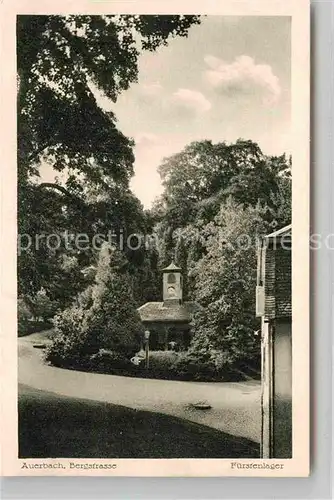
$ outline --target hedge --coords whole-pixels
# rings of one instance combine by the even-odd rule
[[[49,322],[45,321],[36,321],[30,320],[27,322],[18,322],[18,336],[21,337],[32,334],[33,333],[37,333],[42,331],[51,329],[53,326],[53,324]]]
[[[47,361],[56,366],[65,368],[98,373],[110,374],[133,377],[149,378],[171,380],[196,381],[237,381],[246,379],[239,370],[235,370],[229,366],[216,369],[211,363],[196,363],[195,359],[189,358],[188,352],[162,351],[151,351],[149,358],[149,369],[146,368],[143,353],[140,354],[141,361],[139,365],[135,365],[131,360],[118,352],[102,349],[93,354],[84,354],[63,358],[55,354],[54,350],[51,352],[47,347],[45,356]]]

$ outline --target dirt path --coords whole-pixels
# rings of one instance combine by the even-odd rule
[[[245,437],[256,442],[260,442],[261,415],[260,410],[260,384],[256,382],[228,383],[214,383],[171,381],[122,377],[113,375],[95,374],[57,368],[44,364],[42,358],[42,351],[33,347],[34,336],[19,338],[18,344],[19,350],[19,382],[28,386],[60,395],[111,403],[128,407],[134,409],[152,411],[174,416],[211,427],[233,435]],[[212,406],[211,410],[197,410],[190,407],[191,403],[206,401]]]

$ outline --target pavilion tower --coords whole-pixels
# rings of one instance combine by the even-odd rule
[[[165,307],[168,307],[182,304],[183,297],[182,294],[182,269],[175,265],[174,261],[170,265],[162,270],[163,274],[163,302]]]

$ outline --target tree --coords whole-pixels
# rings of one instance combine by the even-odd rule
[[[130,260],[129,265],[129,273],[132,279],[132,284],[133,294],[137,307],[147,302],[158,301],[161,299],[161,271],[158,267],[158,255],[156,249],[153,247],[145,248],[145,247],[133,252],[143,256],[140,264],[137,257],[135,265]]]
[[[175,250],[175,261],[182,270],[183,284],[183,300],[188,300],[188,253],[186,245],[181,233],[177,239]]]
[[[54,322],[56,333],[51,344],[46,351],[46,359],[54,364],[62,366],[87,366],[87,358],[89,359],[103,349],[115,352],[122,358],[130,357],[139,349],[141,336],[143,328],[136,307],[132,292],[131,281],[128,271],[128,262],[122,253],[105,242],[101,247],[95,278],[95,282],[77,296],[72,305],[56,316]]]
[[[268,232],[268,224],[264,220],[264,213],[260,206],[254,207],[244,207],[230,199],[221,208],[220,212],[213,221],[202,228],[202,232],[206,237],[206,253],[197,263],[194,270],[195,280],[195,299],[204,307],[195,315],[192,326],[194,335],[192,343],[192,349],[201,349],[205,343],[209,343],[211,348],[226,353],[232,362],[252,359],[258,352],[257,340],[253,333],[259,326],[255,314],[256,258],[257,240]]]
[[[98,105],[91,89],[96,88],[114,101],[120,93],[128,88],[131,82],[136,82],[138,71],[137,60],[141,50],[155,50],[160,44],[166,44],[169,36],[185,36],[191,24],[200,22],[198,16],[141,16],[137,15],[105,16],[55,15],[41,16],[18,16],[17,25],[18,109],[18,154],[20,178],[25,180],[29,174],[36,174],[38,162],[43,156],[48,158],[56,171],[69,170],[67,184],[70,189],[79,189],[80,183],[88,179],[92,182],[110,185],[110,179],[126,185],[132,173],[133,154],[132,143],[116,128],[115,115],[103,111]],[[79,182],[78,173],[82,176]]]
[[[61,16],[28,16],[17,17],[18,125],[18,234],[32,236],[70,231],[74,222],[75,231],[90,235],[111,222],[118,230],[128,213],[139,215],[144,210],[129,190],[129,180],[133,172],[133,142],[118,130],[115,115],[100,108],[95,96],[98,91],[115,101],[118,95],[136,81],[138,72],[137,59],[142,50],[154,50],[174,36],[186,36],[191,25],[199,22],[199,16]],[[42,244],[37,250],[34,245],[20,254],[18,268],[20,293],[35,293],[42,287],[47,288],[60,277],[59,255]],[[47,163],[58,173],[64,174],[61,182],[37,184],[41,162]],[[81,252],[79,256],[80,265],[88,265],[92,254]],[[104,202],[91,198],[94,189],[105,194]]]
[[[208,140],[192,143],[185,147],[183,151],[165,159],[158,169],[165,189],[163,195],[155,205],[155,213],[161,217],[162,208],[164,211],[165,224],[174,229],[185,226],[199,219],[212,220],[219,210],[220,204],[231,196],[238,202],[247,205],[256,206],[258,201],[274,210],[273,197],[278,193],[280,180],[289,178],[290,165],[285,155],[277,157],[269,157],[263,154],[259,146],[255,142],[238,139],[233,145],[223,142],[215,144]]]
[[[157,247],[159,256],[159,260],[158,264],[160,269],[167,267],[175,258],[175,242],[174,237],[173,230],[170,226],[166,225],[165,219],[162,223],[157,225],[154,232],[154,237],[157,243]]]
[[[81,267],[88,264],[90,257],[85,251],[80,251],[74,246],[67,247],[66,234],[75,234],[79,231],[91,236],[92,230],[86,210],[75,204],[69,203],[62,193],[54,190],[48,191],[32,184],[26,184],[24,188],[20,185],[18,228],[19,235],[18,244],[18,282],[20,295],[35,295],[42,287],[46,290],[51,300],[60,300],[63,306],[67,306],[78,292],[86,285],[81,273]],[[71,266],[67,265],[71,261]]]
[[[143,329],[133,296],[130,277],[128,273],[128,262],[120,251],[105,242],[101,247],[95,280],[92,290],[92,305],[84,319],[84,329],[88,332],[89,344],[97,349],[104,348],[118,351],[127,355],[133,354],[138,350],[140,343],[140,337]]]

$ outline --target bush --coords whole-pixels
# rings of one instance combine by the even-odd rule
[[[85,367],[89,358],[87,354],[85,355],[83,351],[73,342],[73,338],[67,338],[62,335],[57,334],[53,339],[52,344],[48,345],[45,350],[44,354],[45,360],[49,362],[55,366],[69,368],[76,368]]]
[[[78,366],[80,363],[80,359],[87,355],[87,345],[84,321],[84,310],[76,305],[74,305],[55,316],[53,322],[55,329],[55,333],[52,344],[48,346],[45,352],[45,359],[56,366]]]
[[[92,305],[86,316],[87,327],[91,334],[91,336],[95,338],[99,348],[103,348],[113,351],[121,352],[124,356],[130,357],[138,351],[140,344],[140,340],[143,329],[133,296],[131,285],[131,281],[127,269],[127,262],[124,256],[116,249],[104,244],[101,248],[95,281],[92,291]]]
[[[106,349],[100,349],[98,352],[90,356],[89,366],[91,370],[106,373],[116,373],[121,370],[121,371],[126,370],[126,371],[131,370],[131,363],[129,359],[120,352],[111,351]]]
[[[175,380],[200,381],[234,381],[243,379],[242,374],[232,366],[228,361],[225,354],[220,352],[203,353],[202,357],[189,351],[185,352],[165,351],[150,351],[149,364],[149,370],[146,369],[145,361],[143,353],[139,356],[143,358],[139,365],[134,365],[129,358],[118,352],[104,349],[100,349],[98,353],[91,355],[89,363],[85,367],[81,364],[81,368],[92,371],[138,377]]]
[[[194,352],[189,350],[186,352],[181,354],[175,363],[173,369],[179,378],[185,380],[212,381],[220,381],[235,380],[240,377],[235,373],[232,365],[230,362],[227,354],[222,352],[213,350],[200,352]]]
[[[113,362],[118,366],[121,359],[129,359],[138,351],[143,327],[132,296],[132,292],[124,258],[116,249],[103,245],[101,249],[94,285],[89,287],[76,298],[75,304],[54,317],[54,324],[56,333],[53,343],[46,351],[46,359],[52,363],[61,366],[86,368],[97,363],[100,369],[108,370],[113,368]],[[119,356],[110,357],[106,352],[118,353]]]
[[[23,322],[25,323],[19,322],[18,325],[18,336],[21,337],[29,335],[33,333],[37,333],[42,331],[51,329],[53,325],[49,322],[43,321],[36,321],[30,320],[27,322]]]
[[[26,335],[31,332],[29,332],[29,323],[32,319],[32,315],[31,311],[26,302],[21,296],[18,300],[17,306],[18,322],[18,335],[21,336]]]
[[[58,304],[49,300],[44,290],[40,290],[35,297],[23,296],[19,297],[17,310],[18,314],[18,336],[23,336],[49,329],[52,327],[52,322],[51,318],[54,314]]]
[[[159,378],[169,378],[176,373],[174,367],[180,355],[180,353],[173,351],[151,351],[149,359],[149,372],[154,374]]]

